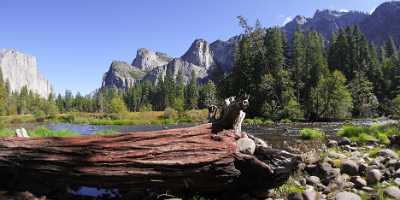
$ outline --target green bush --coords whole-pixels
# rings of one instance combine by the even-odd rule
[[[44,122],[46,118],[46,115],[44,111],[40,110],[36,110],[33,114],[34,117],[37,122]]]
[[[312,139],[320,139],[325,137],[325,133],[320,130],[308,128],[305,128],[300,131],[300,137],[303,139],[309,140]]]
[[[178,113],[175,109],[168,107],[164,110],[164,114],[163,117],[166,119],[174,119],[178,118]]]
[[[345,125],[337,133],[338,136],[342,137],[346,137],[350,139],[355,142],[362,143],[377,142],[381,144],[388,144],[390,143],[389,136],[393,135],[397,135],[400,133],[399,132],[398,128],[393,125],[376,126],[365,127],[363,126]]]
[[[14,133],[16,132],[10,129],[0,129],[0,137],[11,137],[17,135]]]

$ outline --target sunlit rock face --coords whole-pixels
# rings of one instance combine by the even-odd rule
[[[172,59],[172,58],[167,55],[167,54],[159,52],[154,52],[150,50],[145,48],[140,48],[137,52],[136,56],[132,63],[132,66],[144,71],[150,71],[157,67],[165,65],[169,63]]]
[[[206,40],[202,39],[196,39],[192,44],[185,54],[181,57],[182,60],[207,69],[214,65],[214,62],[213,55],[210,49],[210,46]]]
[[[138,50],[132,64],[120,61],[113,61],[108,71],[104,74],[103,79],[102,87],[126,89],[132,86],[139,81],[149,81],[157,84],[159,77],[164,78],[168,72],[169,73],[176,77],[179,71],[182,71],[184,81],[186,85],[192,79],[192,71],[194,71],[197,79],[201,82],[204,82],[212,78],[212,73],[216,66],[221,67],[223,72],[231,70],[233,64],[235,47],[238,40],[236,36],[235,39],[231,39],[227,41],[218,40],[210,45],[205,39],[196,39],[185,53],[181,57],[173,58],[163,53],[152,51],[148,49],[142,48]]]
[[[13,49],[0,49],[0,68],[3,75],[3,79],[9,83],[10,90],[14,92],[19,92],[23,86],[27,86],[27,88],[42,97],[47,98],[52,91],[52,88],[48,80],[46,80],[44,76],[40,74],[37,68],[37,62],[35,57],[17,51]]]
[[[137,82],[143,79],[145,72],[125,62],[121,61],[113,61],[110,66],[109,71],[104,74],[103,78],[102,87],[110,88],[115,87],[113,88],[127,89],[132,86]]]

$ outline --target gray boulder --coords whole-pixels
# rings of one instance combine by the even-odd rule
[[[238,151],[245,154],[253,155],[255,151],[256,147],[255,142],[252,140],[248,138],[242,138],[238,140],[237,141]]]
[[[372,169],[367,172],[367,181],[369,185],[373,185],[374,184],[379,183],[382,178],[382,172],[381,174],[380,170],[376,169]]]
[[[391,186],[389,187],[385,189],[384,190],[385,197],[386,196],[390,198],[397,199],[395,200],[400,200],[400,189],[398,187],[394,186]]]
[[[336,194],[335,199],[338,200],[361,200],[361,197],[359,195],[349,192],[340,192]]]
[[[367,181],[361,177],[359,176],[355,176],[351,178],[351,182],[354,183],[355,187],[357,188],[361,188],[365,186],[367,186]]]
[[[383,149],[379,151],[378,154],[378,155],[383,157],[386,158],[393,158],[398,159],[398,157],[397,153],[390,149]]]
[[[345,173],[351,176],[355,176],[358,175],[359,171],[359,167],[358,163],[354,162],[356,161],[349,160],[345,160],[342,162],[341,169],[341,173]]]

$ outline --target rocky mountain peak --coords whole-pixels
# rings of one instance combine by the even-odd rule
[[[132,63],[132,66],[145,71],[150,71],[159,66],[165,65],[166,64],[172,60],[172,58],[167,55],[167,54],[159,52],[155,52],[145,48],[141,48],[137,50],[137,53],[135,58]]]
[[[47,98],[50,93],[52,92],[52,88],[50,84],[38,70],[36,58],[33,56],[25,54],[14,49],[0,49],[0,68],[2,72],[4,80],[9,82],[10,88],[11,91],[18,92],[25,86],[30,90],[42,97]]]
[[[376,8],[372,15],[374,17],[384,16],[389,17],[395,16],[400,14],[400,1],[392,1],[390,2],[386,2],[382,4]]]
[[[212,52],[211,52],[209,43],[206,40],[202,39],[196,39],[188,50],[181,58],[183,60],[198,66],[204,67],[208,69],[210,66],[214,65],[214,62]]]
[[[132,86],[138,81],[142,79],[146,73],[141,70],[132,66],[126,62],[122,61],[112,61],[108,72],[105,73],[103,77],[102,87],[106,87],[110,88],[113,87],[126,89]]]

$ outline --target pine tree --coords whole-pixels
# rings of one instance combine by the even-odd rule
[[[210,79],[206,84],[201,87],[199,93],[199,109],[206,108],[211,105],[215,105],[217,102],[217,91],[216,86]]]
[[[175,90],[176,90],[175,94],[176,98],[175,99],[174,106],[173,106],[175,110],[179,111],[183,111],[184,109],[184,92],[185,88],[183,74],[182,70],[180,69],[177,74],[176,79],[176,83]]]
[[[189,83],[186,88],[186,94],[185,92],[186,99],[185,97],[186,104],[185,108],[189,110],[192,109],[196,109],[198,106],[198,86],[196,74],[194,70],[193,70],[191,74],[191,78]]]
[[[320,78],[316,87],[311,89],[310,100],[311,106],[309,112],[309,119],[315,120],[328,119],[342,119],[351,116],[352,103],[352,99],[351,94],[345,86],[346,82],[346,78],[340,71],[335,71],[331,74],[325,74]]]
[[[1,69],[0,70],[0,115],[6,115],[7,113],[7,106],[8,94],[7,90],[6,85],[3,79],[3,75]]]
[[[378,106],[378,102],[377,98],[373,92],[373,85],[367,78],[364,74],[365,73],[361,72],[356,74],[354,78],[351,82],[350,84],[350,88],[352,93],[353,105],[353,116],[362,117],[372,117],[376,114],[376,110]]]
[[[304,82],[307,78],[307,72],[305,71],[306,67],[306,56],[305,39],[304,35],[301,31],[297,30],[294,34],[292,44],[292,52],[290,66],[290,71],[291,77],[294,83],[294,88],[295,94],[297,98],[300,102],[304,102],[300,100],[304,99],[305,98],[300,96],[304,93],[304,88],[305,84]]]

